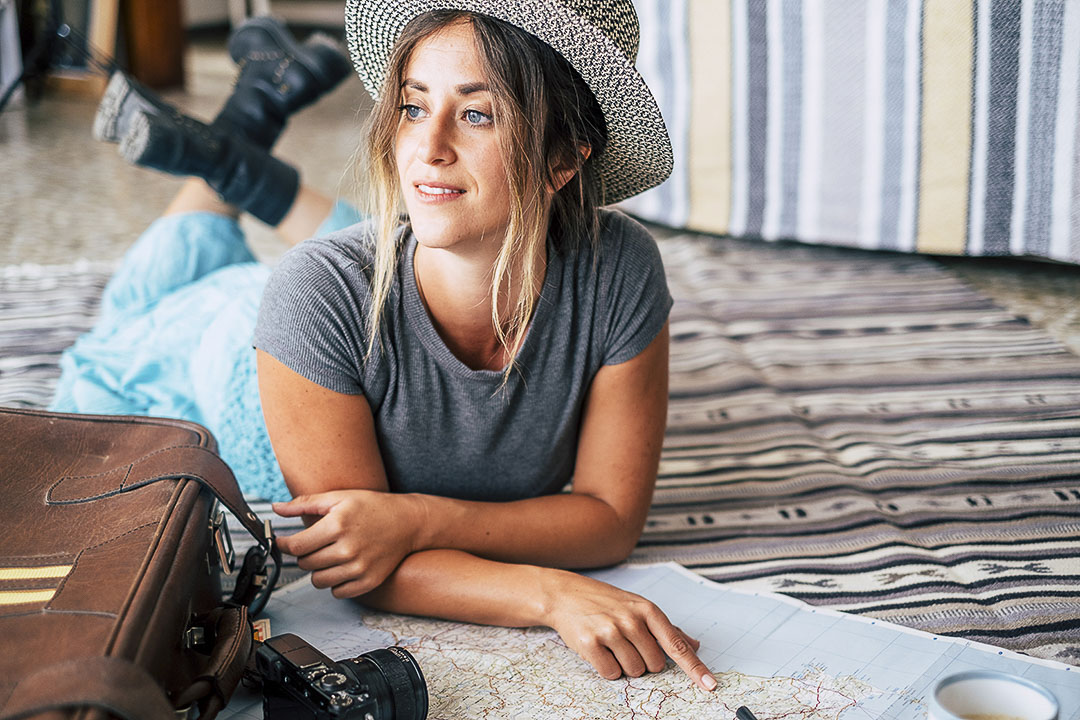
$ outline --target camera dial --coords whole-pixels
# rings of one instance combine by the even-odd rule
[[[320,686],[325,690],[331,692],[343,689],[348,684],[348,680],[344,674],[336,672],[331,672],[321,676],[318,681]]]

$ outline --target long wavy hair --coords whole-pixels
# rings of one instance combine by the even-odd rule
[[[590,89],[566,60],[545,43],[508,23],[486,16],[461,11],[445,10],[426,13],[412,20],[403,31],[392,52],[382,93],[371,114],[361,154],[370,189],[366,209],[377,219],[367,354],[378,340],[385,305],[392,286],[404,233],[399,231],[406,212],[401,194],[395,155],[396,136],[402,119],[400,90],[411,54],[421,41],[446,26],[462,21],[471,22],[485,79],[493,95],[495,133],[507,172],[511,200],[506,234],[491,272],[492,322],[496,338],[511,358],[504,371],[503,386],[516,366],[514,358],[523,341],[538,298],[534,292],[543,276],[538,257],[549,236],[555,251],[561,254],[585,246],[598,249],[598,208],[603,192],[594,165],[604,150],[606,130],[603,114]],[[499,318],[500,298],[511,287],[514,273],[521,273],[517,297],[509,299],[511,310],[509,318]],[[578,172],[547,203],[548,189],[557,186],[556,171],[577,166]]]

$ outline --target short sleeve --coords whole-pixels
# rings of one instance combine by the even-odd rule
[[[668,288],[660,252],[655,241],[643,225],[616,211],[609,211],[603,219],[602,232],[605,236],[602,242],[601,281],[601,307],[606,317],[606,328],[602,364],[607,365],[619,364],[630,360],[644,350],[660,332],[667,320],[673,301]]]
[[[270,276],[262,298],[254,335],[254,345],[306,378],[327,389],[346,394],[364,394],[366,334],[366,309],[369,305],[369,285],[359,263],[333,244],[320,240],[308,240],[295,247],[283,256]]]

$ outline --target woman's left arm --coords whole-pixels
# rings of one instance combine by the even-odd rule
[[[426,495],[397,495],[368,490],[347,490],[299,495],[290,503],[275,505],[275,511],[285,515],[327,515],[336,508],[337,520],[332,526],[355,538],[358,532],[367,535],[375,550],[379,545],[379,525],[391,522],[398,532],[404,524],[412,528],[410,544],[399,551],[405,553],[438,548],[462,550],[492,560],[567,568],[586,568],[614,564],[626,558],[636,544],[645,522],[654,489],[667,416],[669,333],[667,323],[646,349],[627,362],[601,367],[591,383],[583,410],[572,492],[511,502],[476,502]],[[320,547],[334,541],[321,535],[312,543]],[[300,555],[308,544],[300,542]]]

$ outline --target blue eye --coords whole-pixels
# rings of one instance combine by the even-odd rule
[[[467,122],[473,125],[486,125],[492,122],[491,116],[478,110],[470,109],[465,111],[464,116]]]
[[[404,112],[408,119],[413,120],[419,119],[423,112],[421,108],[415,105],[407,104],[399,106],[399,110]]]

